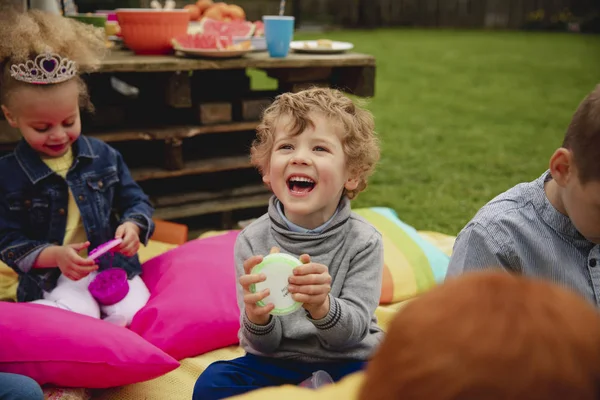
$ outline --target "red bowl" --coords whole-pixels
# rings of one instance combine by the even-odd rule
[[[181,9],[171,10],[145,9],[142,8],[138,9],[117,9],[116,12],[124,43],[131,50],[140,55],[165,54],[172,52],[171,38],[186,34],[190,19],[190,13],[186,10]]]

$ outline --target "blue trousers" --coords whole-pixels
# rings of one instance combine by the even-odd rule
[[[242,357],[227,361],[219,361],[212,364],[200,375],[194,387],[193,400],[214,400],[223,399],[264,387],[288,384],[296,385],[308,378],[317,370],[323,370],[329,373],[335,382],[347,375],[361,370],[366,364],[362,361],[352,361],[321,363],[309,363],[292,360],[284,360],[248,354]]]
[[[28,377],[20,375],[7,373],[0,373],[0,400],[43,400],[44,396],[41,388],[35,381]]]

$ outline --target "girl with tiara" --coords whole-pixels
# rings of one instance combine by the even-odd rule
[[[140,277],[141,267],[137,254],[141,242],[145,244],[153,233],[152,208],[148,198],[133,179],[120,153],[102,141],[81,135],[80,107],[91,107],[85,84],[79,76],[96,68],[106,48],[102,33],[95,28],[61,16],[35,11],[20,13],[2,11],[0,18],[0,103],[8,124],[20,131],[22,138],[12,153],[0,159],[0,259],[19,274],[17,300],[21,302],[35,302],[72,311],[126,326],[149,299],[149,291]],[[126,272],[127,280],[123,277],[126,295],[113,305],[99,304],[87,288],[99,272],[111,265]],[[116,238],[122,240],[112,260],[105,256],[95,261],[88,257],[88,251]]]

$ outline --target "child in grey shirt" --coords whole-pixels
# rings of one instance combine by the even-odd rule
[[[237,359],[214,363],[199,377],[194,390],[194,399],[221,399],[262,387],[300,383],[317,370],[325,370],[337,381],[346,375],[361,369],[382,339],[383,334],[374,315],[380,297],[383,267],[383,247],[381,235],[372,225],[351,211],[350,200],[364,189],[379,157],[379,150],[372,116],[338,91],[327,89],[311,89],[294,94],[283,94],[265,111],[252,151],[252,159],[274,194],[269,205],[268,212],[241,232],[235,246],[235,260],[239,279],[238,298],[241,312],[240,343],[247,354]],[[266,280],[264,275],[249,272],[271,251],[280,251],[300,258],[302,265],[296,267],[287,287],[294,300],[303,303],[303,308],[285,316],[272,316],[273,305],[258,306],[257,302],[269,296],[268,290],[251,294],[250,285]]]

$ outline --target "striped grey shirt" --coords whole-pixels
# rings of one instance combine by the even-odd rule
[[[511,271],[550,280],[573,289],[595,304],[600,305],[600,247],[584,238],[576,229],[569,218],[556,210],[549,201],[544,190],[544,183],[553,178],[547,170],[541,177],[532,182],[519,184],[511,189],[499,195],[483,207],[458,235],[448,269],[448,276],[455,276],[467,271],[479,270],[489,267],[499,266]]]

